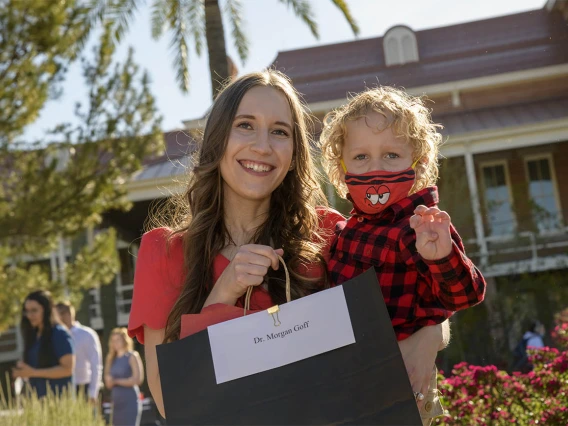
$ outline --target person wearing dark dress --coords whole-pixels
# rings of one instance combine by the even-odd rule
[[[133,350],[133,340],[128,336],[126,328],[116,328],[112,330],[109,340],[109,352],[106,358],[104,379],[106,388],[111,389],[112,412],[111,417],[113,426],[137,426],[140,424],[142,409],[142,404],[139,397],[139,385],[144,381],[144,373],[141,359],[138,353]]]
[[[47,395],[49,389],[56,395],[73,388],[73,371],[75,359],[72,337],[65,327],[60,323],[53,305],[51,294],[47,291],[40,290],[30,293],[26,298],[23,305],[22,316],[20,327],[24,342],[24,359],[19,361],[13,371],[13,377],[19,377],[29,380],[29,384],[34,392],[41,398]]]

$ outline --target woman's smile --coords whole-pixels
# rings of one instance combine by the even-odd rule
[[[238,160],[239,164],[242,166],[245,171],[253,175],[260,176],[266,176],[276,168],[271,165],[264,162],[255,161],[249,160]]]

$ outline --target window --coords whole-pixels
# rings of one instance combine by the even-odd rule
[[[21,335],[19,331],[19,327],[12,327],[1,333],[0,334],[0,362],[12,361],[21,358],[23,349],[23,341]]]
[[[540,232],[557,229],[561,227],[561,214],[559,206],[557,188],[554,173],[552,159],[550,156],[526,157],[526,168],[529,194],[533,219],[537,227]]]
[[[124,243],[119,243],[118,250],[120,265],[120,271],[117,275],[116,280],[116,296],[117,318],[117,322],[119,326],[125,326],[128,322],[129,314],[131,309],[135,264],[135,260],[138,247],[134,245],[128,245]]]
[[[489,227],[489,234],[493,236],[498,235],[508,235],[513,233],[516,227],[516,223],[512,208],[512,200],[506,164],[504,161],[496,163],[486,164],[482,166],[482,175],[485,192],[484,195],[485,205]]]
[[[409,27],[397,26],[387,30],[383,39],[383,46],[385,58],[385,62],[387,66],[396,65],[400,65],[411,62],[417,62],[419,59],[417,42],[415,34]]]
[[[92,329],[98,330],[102,330],[104,327],[103,317],[102,316],[100,288],[96,287],[89,290],[88,292],[90,325]]]
[[[399,40],[395,38],[391,38],[385,41],[385,61],[387,66],[392,65],[400,64],[404,63],[402,57],[402,53],[400,47]]]

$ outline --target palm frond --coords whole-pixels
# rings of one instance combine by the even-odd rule
[[[168,15],[168,4],[167,0],[154,0],[152,5],[151,18],[151,28],[152,36],[155,40],[159,39],[162,35],[167,25]]]
[[[187,23],[190,29],[191,34],[194,40],[194,43],[197,55],[200,56],[203,49],[203,41],[205,37],[205,17],[204,0],[191,0],[187,6]]]
[[[232,36],[240,58],[243,63],[243,65],[248,57],[249,49],[249,42],[245,34],[242,29],[243,22],[242,17],[242,4],[240,0],[227,0],[226,7],[226,12],[228,15],[232,31]]]
[[[116,42],[120,42],[129,29],[129,26],[139,6],[146,2],[144,0],[118,0],[115,2],[110,3],[105,17],[113,24],[114,30],[113,38]]]
[[[309,0],[278,0],[281,2],[292,8],[296,16],[298,17],[307,24],[312,34],[319,40],[319,33],[317,25],[314,19],[313,14]]]
[[[184,0],[175,0],[169,2],[170,6],[168,13],[168,17],[172,33],[172,38],[170,42],[170,48],[175,51],[173,64],[176,71],[176,78],[181,91],[184,93],[189,93],[190,79],[188,64],[189,54],[187,40],[187,28],[184,13]]]
[[[84,7],[88,10],[90,17],[90,24],[93,26],[103,21],[107,12],[111,4],[111,0],[89,0],[84,3]]]
[[[78,51],[82,51],[88,41],[92,29],[102,22],[104,21],[109,5],[109,0],[86,0],[81,8],[75,9],[77,15],[85,18],[86,25],[85,29],[79,38],[77,39]]]
[[[357,23],[352,15],[350,10],[345,0],[331,0],[334,5],[340,10],[349,24],[353,32],[356,36],[360,34],[360,29]]]

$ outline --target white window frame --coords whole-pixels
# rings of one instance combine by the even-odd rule
[[[100,287],[95,287],[88,291],[89,295],[93,297],[93,302],[89,304],[88,309],[89,313],[90,327],[96,330],[102,330],[104,327],[104,322],[102,314],[101,300],[101,296]],[[90,314],[94,311],[95,315]]]
[[[95,287],[88,290],[88,294],[93,297],[93,301],[89,303],[88,309],[89,315],[90,327],[96,330],[100,330],[104,329],[104,322],[102,314],[101,298],[101,294],[100,287]],[[91,226],[86,229],[86,238],[88,246],[92,246],[94,240],[95,232],[94,228]],[[95,315],[91,315],[91,311],[95,311]]]
[[[485,211],[488,215],[487,198],[487,190],[484,175],[484,168],[489,167],[493,167],[502,165],[504,168],[505,180],[510,200],[513,225],[513,233],[511,234],[496,235],[492,233],[491,224],[488,219],[489,228],[487,231],[488,239],[504,237],[515,233],[518,228],[518,224],[515,210],[514,209],[514,200],[510,178],[508,163],[507,159],[498,159],[500,160],[484,161],[479,163],[481,183],[483,188],[483,198]]]
[[[12,340],[7,343],[16,344],[16,349],[11,351],[5,351],[4,347],[8,345],[4,343],[0,343],[0,362],[6,362],[13,361],[18,359],[22,356],[24,348],[23,339],[21,335],[19,324],[12,327],[1,333],[2,335],[8,333],[15,335]]]
[[[133,283],[123,283],[122,279],[121,268],[119,270],[116,276],[116,301],[117,323],[118,326],[126,326],[128,323],[130,312],[126,313],[122,310],[123,305],[131,304],[132,299],[124,299],[124,292],[133,290],[134,284]],[[134,244],[130,244],[119,240],[117,243],[117,250],[122,249],[128,249],[133,258],[133,268],[135,268],[138,251],[138,246]]]
[[[410,28],[403,26],[395,26],[388,30],[383,37],[383,47],[385,62],[386,66],[399,65],[419,61],[419,55],[416,35]],[[407,38],[410,40],[410,45],[405,50],[403,40]]]
[[[561,200],[558,188],[558,184],[556,174],[554,163],[554,159],[552,153],[548,152],[549,153],[544,153],[527,155],[523,157],[526,180],[530,185],[530,177],[529,173],[528,162],[533,161],[538,161],[544,159],[548,160],[549,166],[549,170],[551,175],[551,179],[553,186],[553,192],[558,213],[561,223],[558,225],[563,226],[564,218],[562,208]],[[547,233],[551,231],[540,231],[539,229],[539,233]],[[530,191],[528,195],[530,198]]]

